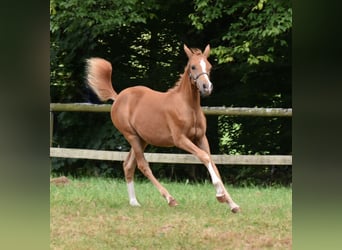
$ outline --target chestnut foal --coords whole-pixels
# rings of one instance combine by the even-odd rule
[[[136,167],[153,183],[171,207],[179,204],[154,176],[144,156],[144,150],[148,144],[164,147],[176,146],[196,156],[207,168],[210,174],[212,182],[216,190],[216,197],[218,201],[229,205],[232,212],[237,213],[240,208],[233,200],[225,188],[215,163],[211,159],[210,150],[206,134],[206,119],[200,105],[200,96],[207,96],[211,94],[213,85],[209,78],[211,66],[207,59],[210,53],[210,48],[208,44],[203,53],[198,49],[190,49],[184,44],[184,50],[188,58],[188,62],[182,75],[174,87],[165,92],[159,92],[143,86],[130,87],[117,94],[113,88],[111,80],[112,66],[108,61],[100,58],[91,58],[87,60],[87,83],[103,102],[110,99],[114,101],[111,110],[111,118],[114,125],[124,136],[131,146],[129,153],[123,164],[128,191],[130,206],[141,206],[136,199],[133,180]]]

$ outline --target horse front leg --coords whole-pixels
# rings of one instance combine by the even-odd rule
[[[134,184],[134,180],[133,182],[136,165],[136,161],[134,151],[132,147],[124,162],[123,163],[123,167],[126,181],[129,199],[129,202],[131,206],[141,206],[137,200],[135,193]]]
[[[215,164],[212,160],[210,154],[210,150],[208,141],[205,136],[198,141],[197,146],[188,139],[189,138],[183,137],[178,141],[177,146],[185,150],[198,157],[198,158],[207,168],[211,177],[212,182],[216,190],[216,197],[219,202],[225,202],[229,205],[232,212],[234,213],[239,212],[240,208],[233,200],[223,184],[221,177],[217,168]]]
[[[211,165],[207,168],[211,176],[212,180],[213,183],[217,191],[216,197],[219,202],[227,202],[230,207],[232,212],[237,213],[240,209],[240,208],[233,200],[228,192],[225,188],[218,170],[215,164],[210,157],[210,161]],[[198,146],[203,150],[208,153],[209,157],[211,155],[210,150],[209,144],[206,136],[203,136],[199,141]],[[216,175],[217,177],[219,180],[216,179]]]

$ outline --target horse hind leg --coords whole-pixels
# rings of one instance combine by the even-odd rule
[[[129,202],[131,206],[141,206],[137,200],[136,198],[133,178],[134,180],[134,175],[136,167],[136,161],[133,149],[131,147],[131,149],[124,162],[123,165],[124,172],[127,185],[128,194],[129,198]]]
[[[152,171],[149,166],[149,165],[144,156],[144,152],[143,152],[146,146],[146,143],[141,140],[138,136],[131,136],[127,138],[132,147],[134,151],[136,162],[140,171],[151,181],[158,190],[163,197],[167,200],[169,206],[172,207],[176,206],[179,204],[177,202],[169,193],[160,183],[155,177],[152,172]]]
[[[137,160],[138,164],[138,167],[143,174],[150,180],[159,191],[162,196],[167,200],[169,206],[172,207],[176,206],[179,204],[177,202],[169,193],[160,183],[155,177],[152,172],[152,171],[149,166],[148,162],[147,162],[142,154],[139,160]]]

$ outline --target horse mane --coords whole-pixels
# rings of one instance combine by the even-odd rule
[[[168,92],[171,91],[173,91],[177,89],[181,84],[181,83],[184,79],[183,80],[184,74],[188,71],[189,65],[187,64],[184,69],[184,73],[179,75],[181,76],[180,77],[173,87],[172,86],[169,90],[168,88]],[[191,52],[196,55],[202,55],[202,51],[200,49],[196,48],[190,48]]]
[[[196,55],[202,55],[202,51],[200,49],[196,48],[190,48],[191,52]]]
[[[180,74],[180,78],[178,80],[174,85],[174,86],[168,89],[167,92],[170,92],[175,91],[180,87],[181,83],[181,82],[185,80],[184,77],[185,72],[187,71],[187,67],[186,66],[183,74]]]

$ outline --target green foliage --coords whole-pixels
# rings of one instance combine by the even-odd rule
[[[110,119],[109,114],[95,113],[84,113],[62,112],[57,115],[54,123],[55,129],[55,133],[53,139],[53,146],[58,147],[75,148],[94,149],[109,150],[128,151],[130,147],[120,132],[114,128]],[[108,165],[108,163],[103,161],[81,161],[78,159],[74,159],[52,158],[52,171],[57,172],[64,172],[65,174],[84,175],[120,176],[123,174],[119,171],[113,172],[114,164]],[[118,162],[116,166],[122,166]]]
[[[290,148],[286,147],[282,148],[281,146],[283,141],[288,140],[289,136],[288,132],[291,130],[291,120],[287,118],[251,118],[249,117],[243,118],[223,116],[219,116],[220,151],[223,153],[243,155],[248,154],[258,154],[262,155],[275,154],[291,154]],[[286,142],[290,144],[290,141]]]
[[[251,65],[263,62],[270,63],[274,62],[276,55],[277,49],[284,46],[288,46],[287,36],[292,26],[292,10],[288,1],[266,0],[260,0],[255,6],[255,1],[237,1],[223,0],[215,1],[215,4],[211,4],[209,0],[195,0],[195,8],[196,12],[189,15],[193,25],[199,30],[205,29],[211,22],[224,21],[226,25],[223,26],[218,38],[221,44],[213,49],[212,54],[216,56],[219,64],[229,63],[235,61],[242,62],[246,62]]]
[[[100,39],[105,34],[112,35],[120,30],[120,28],[127,27],[136,23],[146,23],[147,21],[155,16],[152,11],[159,8],[156,1],[118,0],[93,1],[93,0],[84,1],[78,0],[70,0],[66,1],[60,0],[51,0],[50,5],[50,18],[51,22],[50,29],[52,35],[57,39],[63,37],[63,40],[58,40],[58,45],[67,48],[73,47],[78,48],[88,43],[89,39],[94,44],[90,44],[90,48],[94,47],[105,42],[104,40]],[[70,57],[74,55],[67,55]]]
[[[90,55],[99,53],[103,56],[110,54],[116,54],[112,50],[116,48],[111,47],[111,39],[120,38],[129,32],[134,32],[135,25],[140,23],[144,24],[155,16],[152,11],[159,8],[155,1],[119,0],[93,1],[67,0],[51,0],[50,9],[51,59],[51,82],[54,87],[56,92],[60,92],[57,98],[62,101],[80,98],[83,93],[78,93],[72,97],[70,96],[65,97],[65,93],[75,92],[71,90],[77,88],[79,83],[75,79],[80,79],[83,73],[84,63],[84,59]]]
[[[234,155],[286,155],[291,154],[291,136],[289,133],[291,130],[291,120],[287,118],[242,118],[223,116],[219,116],[219,122],[220,152],[225,154]],[[273,185],[278,184],[287,185],[291,183],[291,167],[287,166],[238,166],[236,167],[228,167],[221,168],[222,175],[226,177],[228,182],[240,185]]]

